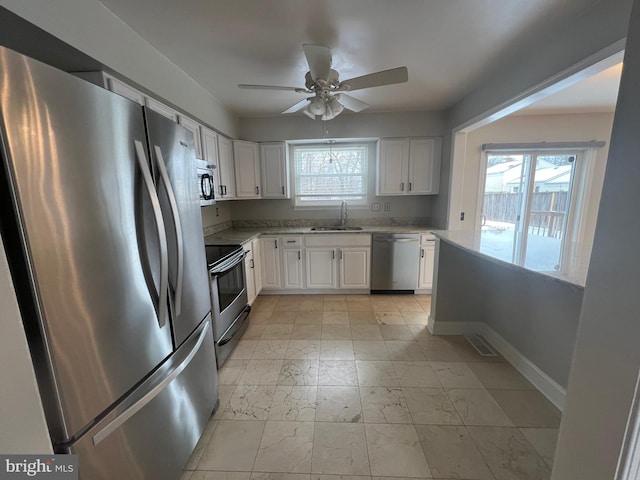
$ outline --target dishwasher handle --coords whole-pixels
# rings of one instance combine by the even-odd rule
[[[386,243],[403,243],[418,242],[418,239],[410,238],[402,238],[398,239],[388,238],[375,238],[374,237],[373,242]]]

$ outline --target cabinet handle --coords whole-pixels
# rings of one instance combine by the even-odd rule
[[[404,184],[405,186],[404,182],[401,182],[401,191],[404,191]]]
[[[282,188],[282,193],[284,196],[285,192],[285,187],[284,186],[280,187]]]
[[[275,241],[274,239],[275,245],[276,250],[278,247],[278,243],[277,238]]]
[[[340,250],[340,254],[339,259],[342,260],[343,258],[343,254],[342,250]]]
[[[408,190],[409,191],[413,190],[412,189],[412,182],[409,182],[408,187],[409,187]]]
[[[424,250],[425,249],[421,248],[421,258],[424,258]]]
[[[224,195],[224,191],[223,187],[224,189],[223,185],[219,185],[220,192],[220,196],[223,196]]]
[[[259,195],[259,186],[256,186],[256,194]]]
[[[253,269],[254,267],[254,259],[250,259],[250,268]]]
[[[298,260],[301,260],[301,252],[299,251],[297,252]]]
[[[335,250],[332,250],[332,259],[335,259]]]

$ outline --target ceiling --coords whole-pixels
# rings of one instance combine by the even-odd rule
[[[371,105],[368,111],[441,110],[450,107],[462,98],[499,63],[514,54],[518,47],[555,25],[560,29],[563,22],[599,0],[214,0],[101,0],[104,5],[238,116],[275,116],[304,97],[294,92],[252,91],[237,89],[237,83],[303,86],[307,66],[302,48],[303,42],[328,46],[332,50],[334,67],[342,80],[373,72],[406,65],[409,71],[409,83],[359,90],[351,95]]]

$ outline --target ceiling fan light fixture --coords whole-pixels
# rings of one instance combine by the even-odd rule
[[[339,101],[339,96],[335,96],[330,99],[328,103],[328,107],[331,108],[334,117],[340,114],[341,114],[344,109],[344,107]]]
[[[316,116],[316,115],[311,112],[309,108],[309,105],[302,110],[303,115],[304,114],[313,120],[315,120]]]
[[[324,115],[326,111],[326,104],[324,99],[320,97],[315,97],[310,103],[308,109],[309,107],[310,112],[314,114],[315,115]]]

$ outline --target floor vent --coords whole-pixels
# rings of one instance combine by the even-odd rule
[[[472,335],[466,335],[465,338],[474,348],[481,356],[492,357],[496,357],[497,353],[493,349],[484,339],[483,337],[477,334]]]

